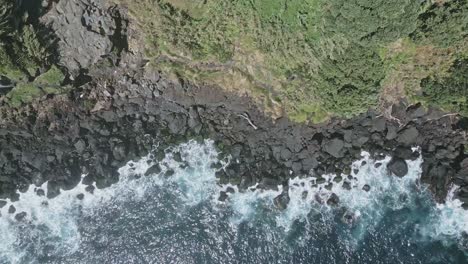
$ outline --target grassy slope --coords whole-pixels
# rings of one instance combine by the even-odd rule
[[[403,0],[390,1],[382,0],[129,0],[113,0],[128,7],[142,35],[145,51],[153,66],[170,74],[200,83],[214,84],[241,94],[249,94],[274,115],[280,115],[283,108],[293,120],[319,122],[331,116],[351,116],[373,107],[379,107],[403,97],[429,105],[436,105],[448,111],[457,111],[467,115],[468,37],[468,0],[429,0],[425,1]],[[28,22],[14,23],[15,16],[12,5],[3,4],[0,13],[0,75],[16,83],[17,87],[7,95],[7,102],[14,106],[29,102],[33,98],[49,93],[59,92],[63,73],[48,61],[48,53],[44,40]]]
[[[411,0],[386,1],[382,0],[205,0],[115,0],[128,6],[131,13],[145,33],[146,53],[158,68],[196,82],[217,84],[225,88],[253,95],[271,112],[277,112],[279,108],[285,108],[289,116],[298,121],[318,122],[332,115],[349,116],[397,99],[403,95],[414,101],[437,105],[449,111],[461,111],[466,115],[466,102],[434,99],[434,89],[445,90],[447,85],[453,85],[450,75],[457,74],[457,65],[461,65],[467,54],[468,28],[468,3],[464,0],[415,1]],[[458,95],[467,97],[464,89],[459,89]],[[422,79],[439,83],[430,86]]]

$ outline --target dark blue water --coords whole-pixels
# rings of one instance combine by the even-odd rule
[[[460,234],[467,229],[466,214],[455,201],[451,204],[437,206],[423,187],[418,185],[419,161],[412,163],[409,175],[402,180],[385,174],[383,170],[374,168],[371,160],[367,159],[368,164],[360,167],[359,180],[351,191],[344,190],[337,183],[331,191],[313,185],[312,178],[296,178],[290,182],[290,204],[284,212],[273,206],[272,199],[280,192],[255,190],[232,194],[226,203],[217,202],[218,191],[227,186],[218,186],[210,165],[218,156],[208,141],[204,146],[193,143],[181,146],[182,157],[191,165],[183,170],[169,155],[162,166],[175,169],[176,174],[170,178],[154,175],[137,179],[133,176],[144,172],[148,166],[145,159],[121,170],[121,181],[109,189],[97,190],[94,195],[87,194],[82,202],[74,197],[83,191],[84,185],[63,194],[44,205],[44,198],[38,198],[32,189],[15,204],[19,210],[28,212],[28,219],[20,223],[15,222],[2,208],[0,222],[0,263],[366,263],[468,263],[465,241]],[[317,196],[326,197],[332,190],[341,197],[341,206],[332,208],[318,202]],[[371,184],[371,191],[367,193],[358,188],[362,184]],[[350,222],[342,219],[344,214],[352,215],[354,220]]]

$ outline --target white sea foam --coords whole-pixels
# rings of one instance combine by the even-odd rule
[[[3,237],[0,241],[0,262],[5,259],[12,263],[35,262],[24,258],[27,246],[30,252],[32,247],[39,250],[43,247],[43,243],[53,243],[54,251],[48,253],[62,256],[75,252],[79,247],[81,238],[79,233],[77,219],[82,214],[92,214],[93,210],[102,208],[108,205],[142,198],[157,186],[176,184],[180,192],[180,199],[186,203],[192,205],[208,199],[216,192],[215,170],[209,167],[213,162],[217,161],[218,154],[213,145],[213,141],[208,140],[201,144],[191,141],[173,148],[160,164],[163,171],[157,175],[142,176],[153,164],[149,155],[135,162],[130,162],[119,170],[120,178],[118,183],[104,189],[95,189],[92,195],[85,191],[86,186],[80,183],[74,189],[62,192],[53,199],[38,196],[35,191],[36,187],[32,186],[24,193],[20,193],[19,201],[13,202],[7,200],[8,204],[0,210],[0,233]],[[11,204],[15,207],[17,213],[26,211],[27,215],[22,222],[15,221],[14,214],[7,213]],[[185,166],[174,160],[173,152],[180,152]],[[174,174],[171,178],[163,176],[167,170],[173,170]],[[78,194],[86,194],[83,200],[76,199]],[[47,193],[47,183],[40,187]]]
[[[463,233],[468,234],[468,210],[462,209],[462,202],[455,197],[455,194],[459,187],[459,186],[454,185],[449,192],[445,203],[437,204],[429,218],[428,216],[429,221],[425,223],[421,226],[421,234],[431,239],[441,239],[444,243],[448,244],[456,242],[463,242]]]
[[[409,171],[407,176],[400,178],[389,175],[385,166],[390,160],[390,156],[380,161],[372,160],[369,153],[363,151],[361,159],[353,163],[352,168],[360,171],[351,173],[351,179],[344,175],[338,183],[334,181],[338,176],[330,174],[322,176],[326,181],[322,183],[317,183],[317,177],[296,177],[289,180],[289,187],[288,191],[290,200],[286,210],[278,212],[276,219],[277,225],[288,231],[295,221],[307,222],[310,214],[318,214],[331,218],[334,207],[326,203],[333,193],[339,197],[339,207],[345,206],[355,222],[365,226],[378,223],[383,216],[386,210],[396,210],[408,205],[411,201],[412,195],[418,188],[423,188],[417,184],[421,171],[421,158],[408,162]],[[265,191],[257,189],[255,185],[250,191],[238,192],[230,195],[230,205],[237,214],[233,219],[236,223],[248,220],[255,212],[256,208],[261,200],[267,205],[273,206],[273,199],[281,193],[281,188],[277,191]],[[370,186],[368,193],[362,189],[366,185]],[[351,189],[345,187],[344,182],[348,182]],[[374,166],[379,162],[381,166]]]
[[[386,166],[390,158],[379,161],[372,160],[369,153],[363,152],[362,159],[353,163],[353,168],[360,170],[356,173],[351,172],[351,180],[344,175],[339,183],[335,182],[337,175],[324,175],[325,182],[318,184],[316,177],[298,176],[289,180],[288,190],[290,201],[287,208],[282,211],[274,208],[273,199],[282,193],[282,185],[276,190],[262,190],[254,186],[245,191],[240,192],[236,186],[228,185],[218,186],[214,170],[210,165],[218,161],[218,154],[212,141],[206,140],[203,145],[192,141],[173,148],[160,163],[162,170],[158,175],[142,176],[153,164],[149,155],[137,161],[130,162],[119,170],[120,176],[119,182],[108,188],[95,190],[93,195],[85,192],[85,185],[80,184],[72,190],[64,191],[56,198],[49,200],[36,194],[32,185],[27,192],[20,194],[19,201],[11,203],[1,209],[0,226],[0,257],[14,263],[25,263],[25,243],[39,251],[45,243],[56,243],[55,251],[48,254],[66,255],[74,252],[79,248],[81,239],[77,221],[82,214],[92,214],[94,210],[122,202],[141,199],[159,188],[172,188],[183,205],[192,206],[205,201],[211,202],[213,206],[221,210],[227,207],[233,212],[231,220],[233,226],[253,220],[260,208],[268,208],[274,213],[277,226],[286,231],[290,230],[295,222],[299,221],[307,223],[311,214],[332,217],[337,210],[326,203],[333,192],[340,198],[339,207],[344,206],[352,217],[350,225],[354,226],[358,231],[355,238],[359,240],[366,230],[376,225],[388,210],[395,210],[413,206],[414,198],[420,193],[425,193],[424,187],[418,183],[421,172],[421,159],[408,162],[409,174],[402,178],[394,177],[388,174]],[[461,231],[468,231],[468,215],[458,200],[450,198],[446,204],[434,207],[436,217],[422,230],[435,240],[442,237],[458,238]],[[8,211],[10,204],[14,205],[18,212],[27,212],[25,221],[18,223]],[[218,192],[230,187],[235,190],[224,204],[218,201]],[[174,152],[181,152],[182,164],[174,159]],[[173,170],[175,174],[169,177],[163,175],[169,170]],[[87,193],[81,201],[75,197],[81,193]],[[344,180],[350,183],[350,191],[343,184]],[[365,185],[371,186],[368,192],[362,190]],[[46,191],[46,183],[41,188]],[[375,163],[382,163],[379,168]]]

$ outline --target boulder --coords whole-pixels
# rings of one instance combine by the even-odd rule
[[[155,164],[153,165],[149,168],[147,170],[144,175],[147,176],[152,175],[159,174],[162,170],[159,164]]]
[[[74,145],[75,148],[78,154],[82,154],[86,148],[86,143],[82,140],[81,139],[77,141]]]
[[[367,192],[369,192],[371,188],[368,184],[365,184],[362,189]]]
[[[84,199],[84,195],[85,194],[81,193],[76,196],[78,200],[83,200]]]
[[[22,221],[27,215],[27,213],[26,212],[22,212],[15,215],[15,220],[20,221]]]
[[[422,103],[417,103],[417,104],[410,106],[407,109],[407,114],[409,118],[414,119],[422,117],[425,115],[426,115],[426,109],[420,104]]]
[[[40,188],[36,190],[36,194],[39,196],[45,196],[45,191],[42,189]]]
[[[119,144],[115,146],[112,151],[113,156],[116,160],[121,161],[125,160],[127,153],[127,152],[126,148],[124,144]]]
[[[281,194],[274,198],[274,204],[277,208],[281,210],[285,210],[287,207],[290,200],[290,198],[287,191],[283,191]]]
[[[259,185],[261,188],[266,189],[274,190],[278,190],[278,185],[282,185],[281,184],[277,179],[269,177],[263,177]]]
[[[337,158],[343,157],[344,153],[343,152],[344,145],[344,141],[340,139],[335,138],[330,141],[326,142],[323,147],[325,151],[334,157]]]
[[[391,140],[396,138],[398,134],[397,135],[398,128],[396,126],[392,125],[388,125],[387,127],[387,131],[386,138],[387,140]]]
[[[218,198],[218,201],[224,202],[228,197],[228,196],[227,192],[223,191],[221,191]]]
[[[411,148],[407,146],[398,146],[393,152],[393,154],[394,156],[402,159],[407,160],[411,159],[413,156],[413,152]]]
[[[401,144],[408,146],[415,145],[419,136],[419,132],[415,127],[412,127],[408,128],[399,133],[398,138],[397,136],[397,141]]]
[[[304,159],[300,162],[302,162],[302,166],[305,171],[309,171],[316,168],[319,164],[316,158],[312,157]]]
[[[401,177],[405,176],[408,172],[408,166],[405,160],[397,157],[393,157],[387,165],[387,169],[395,175],[399,177]]]
[[[373,120],[372,121],[372,129],[373,131],[382,132],[386,129],[386,120],[383,118],[377,118]]]
[[[338,196],[334,193],[332,193],[330,197],[329,197],[327,201],[327,205],[332,206],[336,206],[338,205],[340,200]]]

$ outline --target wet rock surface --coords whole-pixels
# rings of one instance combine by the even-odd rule
[[[170,79],[146,67],[147,62],[139,54],[125,53],[125,38],[127,23],[124,11],[112,6],[106,6],[103,1],[86,0],[77,2],[61,1],[43,18],[57,33],[62,64],[75,80],[75,88],[68,94],[48,96],[20,108],[0,107],[0,199],[17,199],[17,191],[26,189],[31,184],[40,185],[48,181],[47,197],[53,198],[63,189],[73,188],[81,179],[81,174],[86,173],[85,184],[89,185],[86,191],[92,193],[95,187],[104,188],[118,181],[117,169],[127,162],[152,153],[156,162],[164,158],[164,149],[187,140],[213,139],[222,153],[232,155],[232,162],[224,169],[220,169],[217,174],[220,183],[232,183],[244,189],[257,183],[263,188],[274,188],[285,183],[291,177],[302,175],[320,176],[327,173],[342,174],[343,180],[349,175],[351,162],[359,158],[362,150],[369,151],[377,160],[386,155],[394,156],[394,163],[387,169],[398,176],[405,176],[407,169],[405,160],[418,158],[419,153],[410,147],[419,147],[424,160],[421,181],[428,184],[438,201],[443,201],[452,182],[461,186],[459,197],[468,197],[468,161],[465,119],[433,109],[426,109],[419,105],[410,105],[404,101],[392,107],[390,117],[371,111],[347,120],[334,118],[320,125],[296,124],[284,117],[273,119],[264,113],[250,98],[227,92],[217,87],[193,85],[183,80]],[[280,209],[289,197],[283,195],[275,202]],[[157,166],[148,170],[147,175],[160,173],[161,169]],[[69,27],[58,28],[59,23],[69,23]],[[338,199],[330,199],[326,203],[337,204]],[[117,48],[117,57],[109,53]]]

